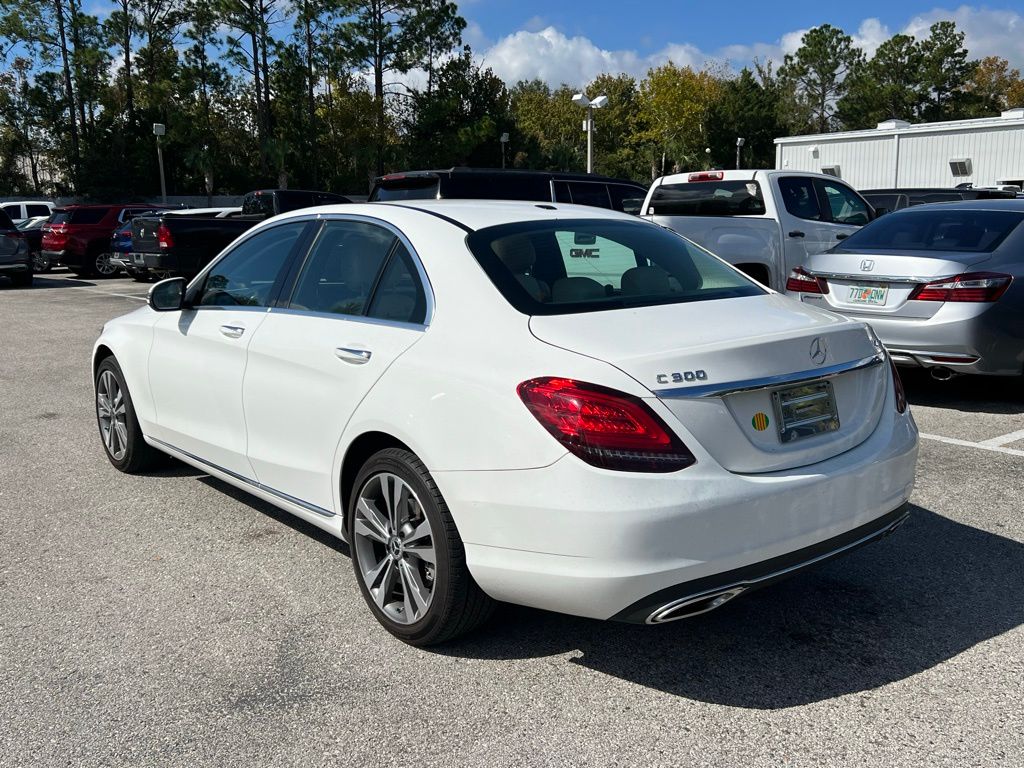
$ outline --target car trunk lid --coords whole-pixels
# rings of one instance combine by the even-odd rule
[[[921,319],[931,317],[942,306],[942,302],[911,300],[912,293],[920,284],[977,270],[992,254],[950,252],[938,257],[917,251],[876,251],[866,249],[862,251],[836,251],[820,254],[811,258],[806,266],[809,273],[825,280],[830,291],[821,298],[829,309],[866,318],[880,315]]]
[[[804,308],[781,295],[771,295],[615,310],[602,313],[597,324],[593,313],[535,316],[530,319],[531,332],[542,341],[609,362],[648,388],[723,467],[733,472],[754,473],[783,470],[819,462],[852,448],[868,437],[878,423],[890,376],[879,347],[864,326],[811,308]]]

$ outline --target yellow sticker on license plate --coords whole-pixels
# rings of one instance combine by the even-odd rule
[[[848,302],[855,303],[873,305],[884,305],[887,299],[888,285],[877,285],[873,286],[849,286]]]

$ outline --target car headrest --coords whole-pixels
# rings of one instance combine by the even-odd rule
[[[535,250],[531,241],[527,236],[520,234],[515,234],[494,241],[492,247],[498,257],[513,274],[524,274],[530,271],[534,265],[536,258]]]

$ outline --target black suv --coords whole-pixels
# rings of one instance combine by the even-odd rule
[[[859,190],[860,194],[872,205],[878,215],[913,206],[931,203],[986,199],[1013,199],[1017,196],[1011,191],[992,189],[954,188],[891,188],[885,189]]]
[[[390,174],[376,178],[368,198],[370,202],[418,199],[480,199],[558,202],[594,206],[638,215],[648,188],[631,181],[589,174],[537,171],[461,168],[452,168],[445,170],[412,171]]]
[[[33,260],[23,233],[17,230],[8,214],[0,209],[0,277],[7,276],[16,287],[28,287],[32,285],[33,279]]]

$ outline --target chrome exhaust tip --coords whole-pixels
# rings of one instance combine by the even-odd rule
[[[941,381],[948,381],[958,375],[952,370],[944,366],[937,366],[929,369],[929,373],[934,380]]]
[[[670,602],[654,610],[646,620],[646,624],[658,624],[692,617],[712,611],[722,606],[747,590],[746,586],[736,586],[730,588],[693,596]]]

